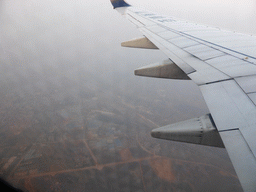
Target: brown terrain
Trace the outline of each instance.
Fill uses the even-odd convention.
[[[127,97],[127,101],[105,89],[104,94],[98,95],[89,89],[87,91],[86,81],[81,79],[76,82],[67,82],[64,87],[59,81],[57,85],[48,85],[47,80],[39,80],[48,87],[52,87],[45,90],[38,86],[33,86],[40,76],[39,72],[32,81],[28,81],[28,76],[15,82],[11,81],[7,83],[14,85],[13,89],[2,92],[1,109],[2,114],[1,119],[1,174],[4,179],[25,191],[152,191],[199,191],[208,188],[214,191],[223,191],[228,190],[237,191],[241,190],[237,177],[224,150],[213,148],[158,140],[150,137],[150,130],[158,126],[159,122],[153,121],[154,111],[150,106],[154,105],[154,99],[141,96],[142,104],[133,105],[133,100]],[[23,92],[26,86],[35,88],[28,90],[31,92]],[[66,90],[71,89],[77,89],[75,93]],[[152,105],[144,105],[148,100]],[[95,80],[95,88],[97,85],[97,80]]]

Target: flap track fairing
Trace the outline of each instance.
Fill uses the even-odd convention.
[[[152,130],[151,135],[156,138],[175,141],[204,145],[217,147],[224,148],[224,145],[218,131],[217,130],[215,124],[212,119],[210,114],[206,115],[181,122],[176,123]]]
[[[155,46],[148,38],[144,37],[142,38],[135,39],[121,43],[121,46],[125,47],[136,48],[151,49],[157,49],[159,48]]]
[[[153,64],[143,67],[139,68],[134,71],[135,75],[140,76],[152,77],[161,78],[173,79],[186,80],[190,80],[190,79],[185,72],[180,69],[177,65],[170,60],[166,60],[164,61],[159,63]]]

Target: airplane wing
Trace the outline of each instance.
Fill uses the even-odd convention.
[[[129,41],[122,43],[122,46],[140,48],[158,49],[166,54],[169,60],[162,63],[145,67],[135,70],[136,75],[175,79],[191,79],[199,86],[211,114],[197,118],[159,128],[152,131],[152,136],[159,138],[200,144],[221,147],[225,147],[233,164],[244,191],[256,191],[256,54],[256,37],[252,36],[228,31],[175,19],[172,17],[163,16],[133,7],[122,0],[111,0],[113,7],[135,25],[145,37]]]

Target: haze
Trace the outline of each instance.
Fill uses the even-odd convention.
[[[1,0],[0,5],[0,80],[0,116],[0,177],[25,191],[178,191],[242,191],[239,182],[224,148],[220,149],[152,139],[149,132],[154,128],[206,114],[208,110],[197,87],[193,82],[137,77],[133,75],[133,70],[139,67],[167,59],[160,51],[121,48],[121,42],[142,36],[137,29],[114,10],[108,0],[86,1],[52,0]],[[256,34],[255,15],[255,0],[239,1],[199,1],[129,0],[130,4],[175,17],[250,34]]]

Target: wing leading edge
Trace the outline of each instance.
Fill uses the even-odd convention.
[[[173,70],[170,70],[170,66],[181,69],[177,73],[182,74],[182,78],[177,79],[192,79],[199,87],[207,104],[211,114],[176,124],[177,125],[169,125],[152,131],[152,136],[165,139],[222,147],[224,145],[228,153],[233,164],[244,191],[256,191],[256,143],[255,139],[256,131],[256,67],[256,38],[253,36],[245,35],[178,20],[174,18],[163,16],[143,10],[132,7],[123,0],[112,0],[112,4],[116,10],[122,14],[137,27],[150,42],[150,47],[156,47],[167,55],[170,60],[169,65],[164,65],[144,67],[140,73],[146,76],[165,78],[172,79],[175,75]],[[132,42],[132,47],[141,48],[146,48],[148,47],[136,45]],[[204,131],[206,139],[202,140]],[[137,69],[134,74],[138,73]]]

